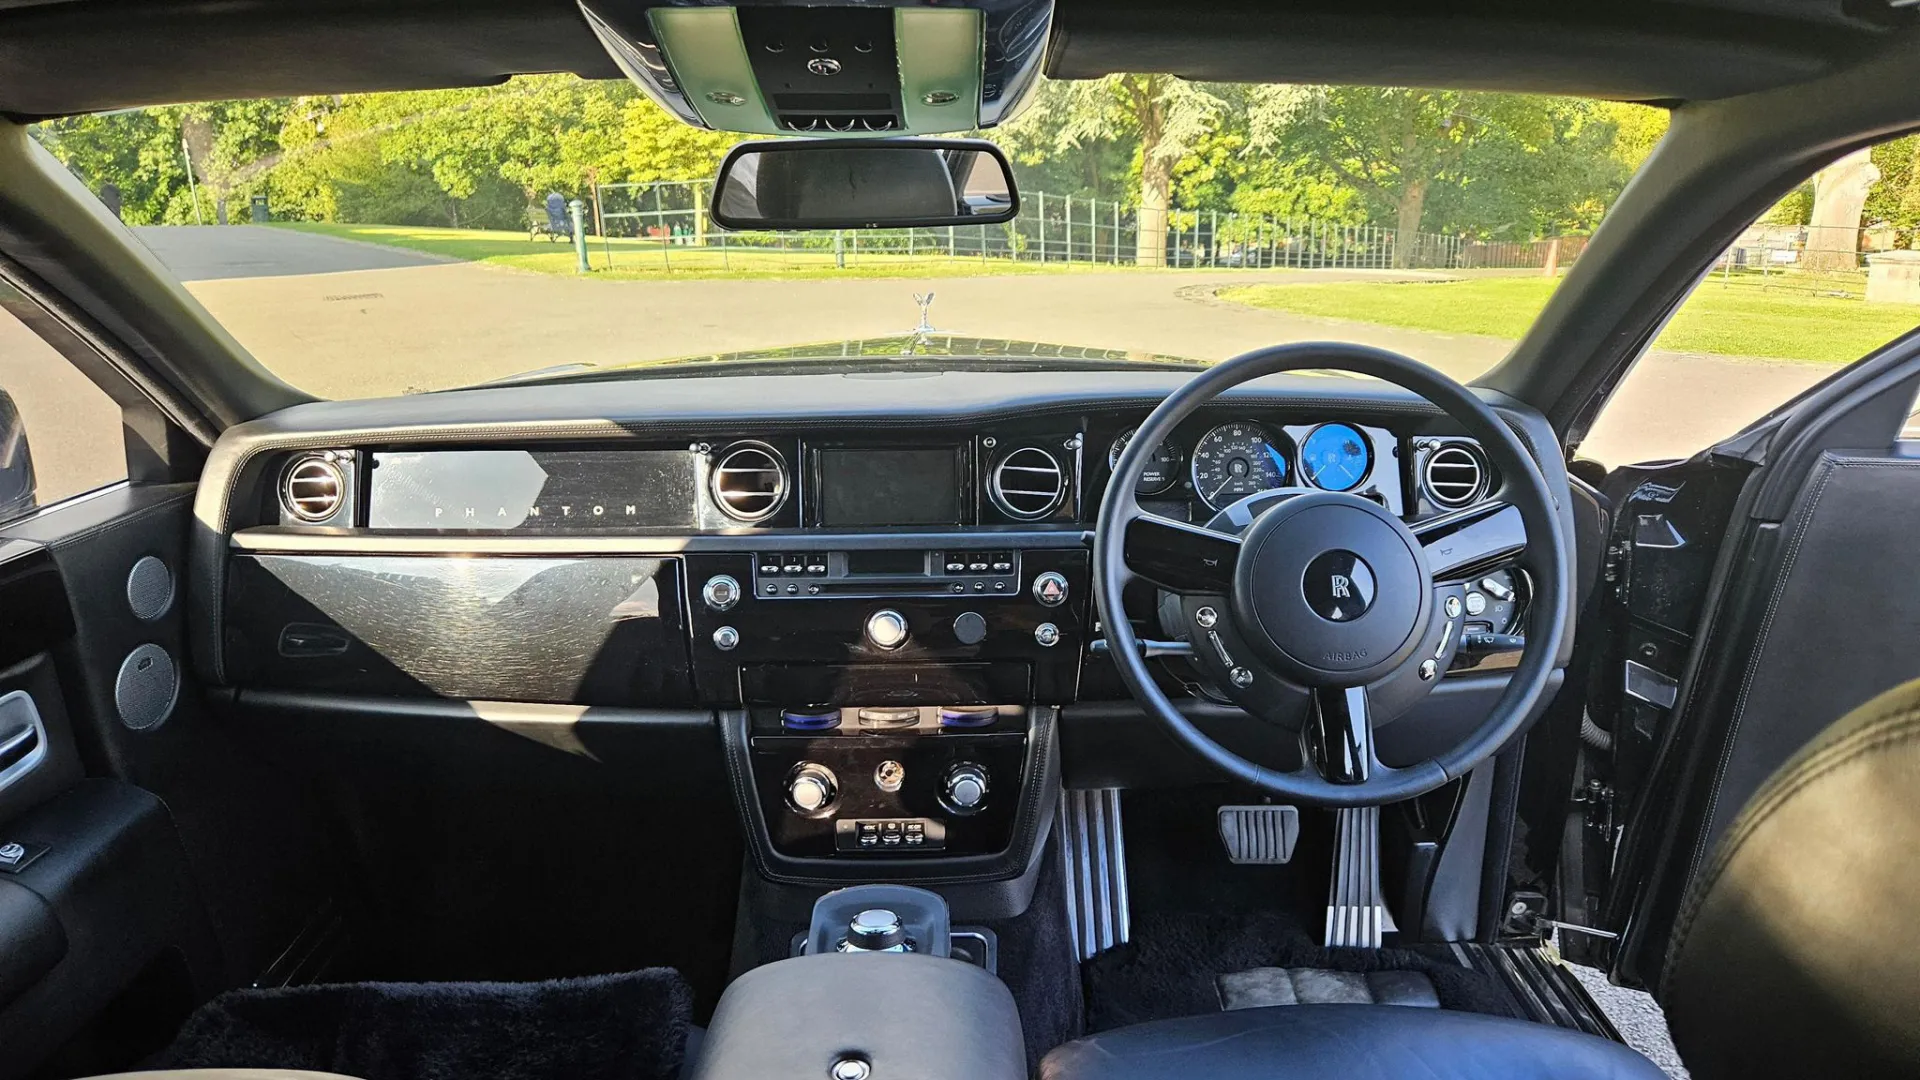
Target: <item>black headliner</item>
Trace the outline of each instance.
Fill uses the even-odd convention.
[[[1915,12],[1875,0],[1476,0],[1464,3],[1352,0],[1059,0],[1049,71],[1058,78],[1087,78],[1115,71],[1162,71],[1208,80],[1442,86],[1565,92],[1639,100],[1716,98],[1814,78],[1857,56],[1890,30],[1915,22]],[[594,79],[620,76],[568,0],[0,0],[0,114],[29,118],[180,101],[492,84],[518,72],[569,71]]]

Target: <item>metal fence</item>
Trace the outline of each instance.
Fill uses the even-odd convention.
[[[1388,268],[1549,267],[1570,263],[1584,245],[1584,237],[1511,244],[1476,243],[1455,236],[1421,233],[1403,254],[1394,229],[1301,217],[1184,210],[1170,211],[1159,243],[1140,244],[1140,213],[1115,201],[1024,192],[1019,217],[1001,225],[815,233],[729,232],[712,225],[705,212],[712,192],[709,180],[598,185],[592,192],[594,231],[622,243],[601,242],[594,264],[617,268],[772,270],[802,266],[879,267],[917,261],[997,259],[1039,263],[1190,268]]]
[[[1916,238],[1889,227],[1856,228],[1806,225],[1757,224],[1748,228],[1716,261],[1708,282],[1726,287],[1737,287],[1856,299],[1867,296],[1870,264],[1874,256],[1908,248]]]

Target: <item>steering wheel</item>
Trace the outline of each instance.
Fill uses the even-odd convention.
[[[1333,806],[1370,806],[1407,799],[1441,787],[1488,759],[1529,721],[1546,690],[1565,635],[1572,579],[1569,547],[1555,499],[1531,453],[1491,408],[1459,383],[1401,354],[1350,343],[1300,343],[1255,350],[1211,368],[1165,399],[1136,430],[1109,477],[1093,539],[1096,599],[1111,657],[1134,697],[1177,739],[1233,778],[1283,798]],[[1395,383],[1436,405],[1480,442],[1500,481],[1483,502],[1409,526],[1392,511],[1358,494],[1300,490],[1265,493],[1229,507],[1244,527],[1242,535],[1175,521],[1142,510],[1134,491],[1149,456],[1184,419],[1231,387],[1262,376],[1305,368],[1346,370]],[[1496,566],[1518,564],[1533,583],[1522,656],[1489,716],[1453,748],[1409,766],[1389,767],[1374,752],[1373,728],[1432,689],[1459,641],[1458,585]],[[1218,744],[1178,710],[1148,670],[1147,652],[1124,612],[1123,589],[1141,579],[1173,595],[1196,660],[1238,705],[1264,720],[1300,730],[1302,766],[1289,771],[1256,764]]]

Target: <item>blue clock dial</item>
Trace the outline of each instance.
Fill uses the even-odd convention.
[[[1304,477],[1315,486],[1328,491],[1348,491],[1360,485],[1367,477],[1373,464],[1371,446],[1363,434],[1351,425],[1335,423],[1321,425],[1309,433],[1301,445],[1301,469]]]

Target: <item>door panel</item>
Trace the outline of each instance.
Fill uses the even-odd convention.
[[[329,908],[339,880],[316,814],[301,787],[255,756],[207,709],[184,651],[184,552],[191,521],[192,485],[122,485],[60,504],[0,530],[0,715],[0,763],[11,730],[5,695],[24,690],[46,731],[47,751],[36,768],[0,791],[0,863],[7,843],[21,843],[34,857],[22,870],[0,873],[0,1075],[101,1073],[127,1067],[162,1044],[190,1008],[216,991],[260,977],[292,945],[317,911]]]
[[[1770,774],[1830,723],[1883,690],[1920,676],[1920,581],[1909,570],[1920,558],[1920,446],[1899,440],[1920,376],[1920,334],[1915,334],[1831,378],[1775,417],[1687,463],[1618,472],[1609,482],[1628,500],[1612,542],[1614,591],[1604,613],[1584,628],[1609,640],[1593,672],[1590,711],[1603,730],[1583,754],[1584,874],[1591,892],[1605,898],[1597,913],[1569,906],[1569,915],[1623,933],[1609,960],[1617,979],[1657,989],[1673,924],[1691,881],[1728,825]]]

